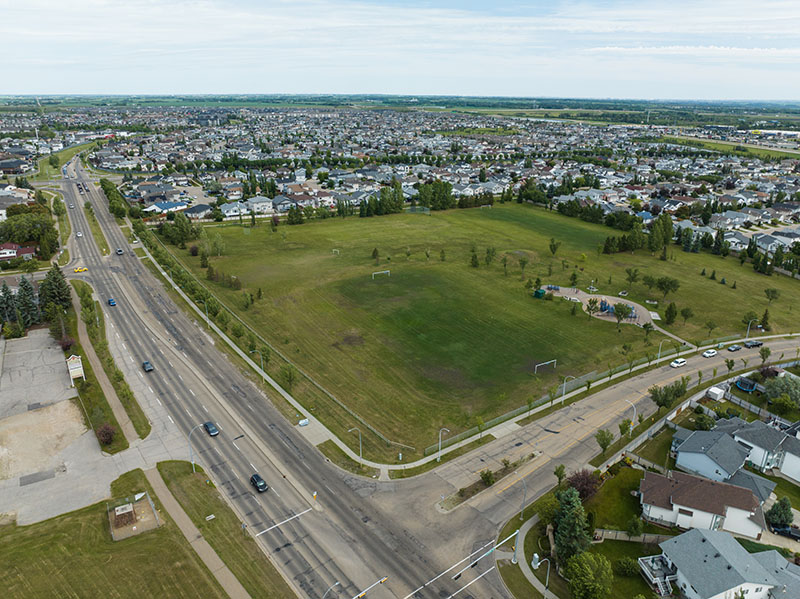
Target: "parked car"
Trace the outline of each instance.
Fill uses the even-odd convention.
[[[121,248],[117,248],[116,250],[116,254],[119,255],[123,255],[124,253],[124,252]]]
[[[109,298],[108,301],[108,305],[111,306],[116,306],[116,302],[113,298]]]
[[[204,423],[204,427],[209,436],[216,436],[220,433],[218,429],[213,422],[209,421]]]
[[[717,350],[713,349],[710,349],[705,351],[702,355],[703,357],[707,358],[711,358],[717,355]]]
[[[763,342],[756,340],[749,340],[744,343],[744,347],[749,348],[757,348],[762,346]]]
[[[148,361],[144,361],[142,364],[143,370],[146,372],[150,372],[154,370],[154,368],[152,364]]]
[[[687,362],[685,359],[681,358],[677,358],[670,363],[670,367],[675,368],[677,368],[685,366]]]
[[[260,493],[267,491],[269,487],[263,479],[258,473],[254,473],[250,478],[250,482],[256,489]]]
[[[786,537],[790,538],[796,541],[800,541],[800,529],[792,526],[790,527],[775,527],[771,530],[776,534]]]
[[[742,349],[743,348],[739,345],[734,344],[734,345],[729,346],[728,349],[729,352],[734,352],[738,351]]]

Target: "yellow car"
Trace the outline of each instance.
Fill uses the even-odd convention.
[[[88,271],[88,268],[84,267],[77,267],[73,269],[75,273],[79,273]]]

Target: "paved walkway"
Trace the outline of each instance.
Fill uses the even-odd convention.
[[[535,589],[543,595],[544,599],[559,599],[550,589],[546,590],[544,585],[535,575],[530,564],[527,560],[523,550],[517,554],[518,560],[518,564],[524,576]],[[520,529],[516,543],[520,544],[520,548],[524,547],[525,537],[528,532],[538,523],[538,514],[524,522]],[[510,562],[514,556],[513,552],[503,551],[495,551],[495,557],[496,561],[504,560]],[[551,576],[554,574],[551,563]],[[543,559],[550,556],[539,556]],[[541,567],[547,567],[546,564]]]
[[[169,490],[159,472],[155,467],[144,472],[147,479],[164,508],[177,525],[184,536],[204,563],[215,577],[221,586],[232,599],[250,599],[249,594],[204,538]]]
[[[80,317],[81,308],[77,293],[73,290],[71,297],[73,306],[78,317],[77,322],[79,340],[103,392],[121,429],[121,431],[129,443],[139,438],[137,433],[114,388],[107,376],[100,360],[89,337],[86,325]]]

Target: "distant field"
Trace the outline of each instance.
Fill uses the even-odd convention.
[[[614,230],[516,203],[485,210],[457,210],[425,216],[405,214],[367,219],[350,218],[311,222],[298,227],[244,229],[236,225],[208,228],[209,234],[219,233],[227,245],[226,255],[210,258],[214,268],[239,277],[254,296],[260,287],[265,298],[240,314],[266,338],[354,410],[393,439],[420,448],[435,442],[439,426],[462,430],[524,404],[529,396],[540,397],[565,374],[575,376],[627,363],[621,347],[629,344],[631,356],[655,355],[661,337],[654,333],[646,343],[641,329],[602,322],[579,313],[573,317],[569,302],[536,300],[522,287],[518,257],[529,257],[525,278],[541,276],[543,283],[566,285],[575,267],[581,288],[593,281],[605,293],[615,294],[625,288],[625,267],[632,266],[655,276],[668,274],[681,280],[681,289],[673,296],[679,308],[689,305],[696,314],[685,326],[680,318],[669,330],[694,342],[709,337],[705,322],[715,320],[714,336],[745,333],[740,318],[749,308],[761,315],[767,306],[764,287],[779,288],[783,296],[769,308],[774,332],[787,332],[798,326],[791,309],[798,296],[797,283],[783,277],[763,277],[734,259],[682,252],[678,246],[670,247],[671,260],[663,262],[645,252],[598,256],[595,248]],[[229,305],[240,306],[241,292],[206,281],[198,260],[184,250],[175,250],[176,255]],[[533,377],[534,364],[557,358],[558,370]],[[660,296],[635,283],[629,297],[637,302]],[[497,257],[488,268],[482,259],[488,246],[497,248]],[[563,243],[554,259],[547,248],[551,236]],[[480,268],[469,267],[470,247],[475,242]],[[391,277],[371,278],[371,272],[391,268]],[[717,281],[700,276],[701,269],[716,270]],[[508,255],[508,276],[504,276],[500,258]],[[370,257],[374,248],[380,252],[379,265]]]
[[[0,553],[3,557],[0,572],[0,585],[5,599],[22,599],[64,597],[107,597],[124,598],[143,597],[200,598],[222,598],[227,596],[172,521],[157,529],[117,542],[111,540],[105,501],[31,526],[0,525]],[[112,484],[112,494],[116,499],[150,488],[141,470],[135,470],[124,475]],[[154,498],[155,504],[164,518],[158,499]]]
[[[713,140],[705,140],[688,137],[677,137],[665,136],[658,140],[667,143],[672,143],[713,150],[732,153],[745,156],[751,156],[757,158],[776,158],[780,159],[787,158],[800,158],[800,151],[784,151],[763,147],[756,146],[751,144],[743,144],[735,142],[728,142]]]

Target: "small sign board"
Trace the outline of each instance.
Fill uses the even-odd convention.
[[[70,355],[66,360],[68,371],[70,375],[71,381],[71,386],[74,386],[73,381],[78,378],[80,378],[85,381],[85,376],[82,364],[81,356],[77,355]]]

